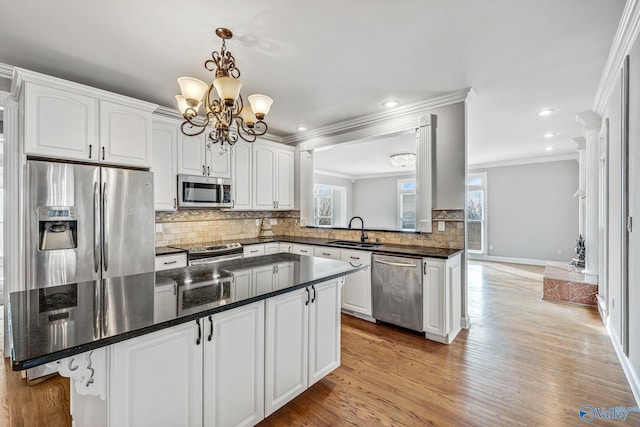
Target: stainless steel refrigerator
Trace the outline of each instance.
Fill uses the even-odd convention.
[[[78,284],[127,275],[154,271],[155,218],[153,194],[153,174],[145,171],[77,164],[29,160],[27,164],[26,224],[27,228],[27,289],[38,289],[70,284]],[[62,329],[72,334],[73,327],[52,323],[52,328],[59,337]],[[28,377],[34,378],[43,375],[35,369],[28,372]],[[61,323],[73,321],[68,318],[51,321]]]

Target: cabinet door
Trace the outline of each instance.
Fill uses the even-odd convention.
[[[180,132],[178,133],[178,174],[199,175],[206,175],[204,135],[192,136],[187,136]]]
[[[237,301],[249,298],[249,297],[253,296],[252,287],[252,269],[245,269],[247,270],[234,271],[232,274],[232,300]]]
[[[294,209],[294,152],[290,150],[279,150],[276,152],[277,156],[277,163],[275,174],[276,196],[276,208],[282,210]]]
[[[26,83],[24,96],[25,116],[25,153],[41,156],[64,159],[87,161],[98,161],[98,125],[97,121],[98,101],[93,98],[31,83]]]
[[[342,289],[342,308],[370,316],[372,315],[371,282],[371,270],[369,266],[368,268],[349,275],[345,277],[345,283]],[[371,252],[348,250],[341,250],[341,260],[351,263],[356,266],[364,264],[370,266],[371,262]]]
[[[154,173],[154,202],[155,210],[160,211],[175,211],[177,208],[177,136],[178,129],[176,123],[175,125],[160,123],[154,123],[152,132],[153,150],[153,158],[151,171]]]
[[[279,245],[279,251],[281,252],[288,253],[292,253],[293,245],[290,243],[282,243],[282,241]]]
[[[306,389],[308,378],[308,349],[309,315],[308,306],[304,303],[309,299],[305,288],[268,299],[266,303],[265,352],[265,416],[270,415]]]
[[[313,286],[312,292],[312,301],[309,307],[309,357],[308,386],[312,385],[340,366],[340,292],[340,286],[342,279],[336,279]]]
[[[276,267],[277,271],[276,280],[275,279],[274,290],[286,288],[292,285],[294,277],[294,269],[293,262],[281,262],[283,263],[278,263]]]
[[[275,168],[275,153],[272,148],[264,145],[254,144],[253,149],[253,186],[254,190],[253,201],[253,208],[257,210],[271,210],[275,209],[275,188],[274,184]]]
[[[264,300],[256,303],[212,316],[212,320],[206,320],[205,333],[206,337],[204,356],[204,425],[225,427],[230,426],[253,426],[264,419]]]
[[[219,144],[214,144],[211,148],[206,150],[206,154],[207,172],[208,176],[216,177],[229,178],[231,177],[230,149],[226,144],[222,150]]]
[[[445,273],[445,262],[425,259],[423,267],[424,267],[423,288],[424,332],[444,337],[448,331],[446,329],[446,304]]]
[[[118,343],[111,346],[111,359],[109,401],[109,415],[112,426],[202,426],[203,349],[201,345],[195,344],[198,337],[198,328],[194,322],[187,323]]]
[[[231,148],[232,168],[232,190],[233,194],[232,199],[233,205],[233,209],[244,210],[252,209],[252,145],[243,141],[239,141]]]
[[[136,108],[106,101],[100,101],[100,161],[111,164],[141,167],[152,167],[152,116],[151,112],[140,110]]]
[[[253,288],[255,291],[255,295],[260,295],[268,293],[273,291],[274,286],[275,266],[267,266],[265,267],[257,267],[253,268]]]

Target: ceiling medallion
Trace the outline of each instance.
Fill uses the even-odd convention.
[[[226,48],[225,41],[232,38],[232,32],[225,28],[218,28],[215,32],[222,40],[222,45],[219,52],[213,51],[210,58],[203,64],[208,71],[215,71],[215,80],[209,85],[199,79],[188,77],[181,77],[177,79],[182,94],[176,96],[179,109],[185,119],[181,126],[182,133],[188,136],[195,136],[207,131],[206,142],[207,149],[213,144],[220,143],[222,149],[225,143],[232,145],[240,138],[248,142],[254,142],[257,136],[264,135],[268,130],[267,124],[263,121],[273,102],[271,98],[265,95],[256,94],[248,96],[249,106],[244,106],[240,90],[243,83],[239,80],[240,72],[236,65],[234,56]],[[204,117],[198,116],[201,105],[204,110]]]
[[[416,154],[412,153],[398,153],[390,156],[390,160],[392,165],[396,167],[405,167],[414,166],[416,162]]]

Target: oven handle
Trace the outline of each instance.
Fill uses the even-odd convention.
[[[378,260],[374,260],[375,263],[378,263],[386,265],[398,267],[413,268],[417,268],[419,267],[415,264],[411,263],[403,263],[393,262]]]
[[[223,256],[215,257],[204,258],[193,260],[189,260],[188,264],[191,266],[205,264],[214,263],[218,262],[239,259],[244,257],[241,253],[236,255]]]

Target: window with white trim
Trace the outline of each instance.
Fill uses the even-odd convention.
[[[466,213],[467,225],[467,250],[472,253],[478,253],[482,254],[486,253],[487,227],[487,173],[477,173],[475,174],[468,174],[467,181]]]
[[[398,229],[405,231],[416,231],[416,183],[415,178],[411,179],[398,179],[398,200],[397,204],[398,208]]]

